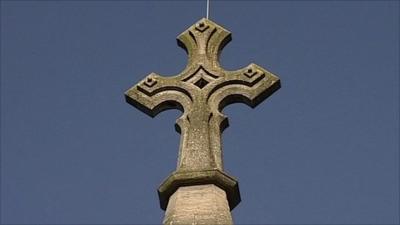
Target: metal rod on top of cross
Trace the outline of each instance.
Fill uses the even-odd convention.
[[[206,18],[209,19],[210,4],[210,0],[207,0],[207,5],[206,14]]]

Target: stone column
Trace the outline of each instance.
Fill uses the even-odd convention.
[[[231,225],[233,223],[227,198],[225,191],[218,187],[212,184],[200,185],[183,187],[179,187],[177,191],[170,197],[164,219],[163,224],[166,225]]]

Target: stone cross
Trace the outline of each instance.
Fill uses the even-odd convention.
[[[230,32],[210,20],[203,18],[177,37],[178,45],[188,53],[188,62],[186,68],[178,75],[165,77],[154,73],[150,74],[136,85],[131,88],[125,93],[126,101],[143,112],[153,117],[166,109],[179,109],[184,113],[176,120],[175,128],[181,135],[181,139],[178,158],[177,169],[161,185],[158,190],[161,208],[166,210],[170,196],[180,187],[187,186],[209,184],[214,184],[226,192],[230,209],[234,208],[240,201],[240,196],[237,181],[223,171],[221,140],[221,134],[228,125],[228,118],[220,112],[224,107],[232,103],[241,102],[254,107],[274,92],[280,87],[279,78],[256,64],[251,64],[244,68],[233,71],[224,70],[219,63],[219,56],[223,48],[231,39]]]

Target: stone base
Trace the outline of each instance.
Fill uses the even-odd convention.
[[[218,187],[212,184],[205,185],[187,186],[181,187],[170,197],[163,222],[164,225],[232,225],[233,223],[227,198],[225,191]]]

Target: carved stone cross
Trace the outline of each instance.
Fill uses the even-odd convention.
[[[161,208],[165,210],[170,196],[180,187],[205,184],[213,184],[223,189],[226,193],[231,210],[241,201],[237,181],[223,172],[221,141],[221,134],[228,125],[228,118],[221,113],[222,109],[230,103],[241,102],[254,107],[270,95],[280,87],[279,78],[256,64],[251,64],[244,68],[234,71],[226,71],[219,65],[219,56],[223,48],[231,39],[230,32],[208,19],[202,19],[177,37],[178,45],[188,53],[188,63],[185,69],[178,75],[167,77],[152,73],[125,93],[126,101],[140,110],[153,117],[166,109],[179,109],[184,113],[177,119],[175,128],[181,135],[181,140],[177,168],[161,185],[158,191],[160,199]]]

